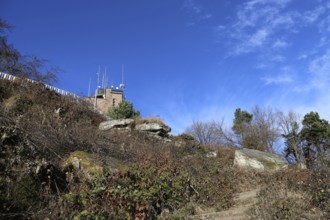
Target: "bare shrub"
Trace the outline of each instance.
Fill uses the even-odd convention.
[[[193,121],[191,125],[186,128],[185,133],[186,133],[193,136],[200,144],[205,144],[203,145],[210,144],[222,146],[227,146],[229,140],[227,136],[224,131],[223,125],[223,121],[219,122],[214,121],[208,122]]]
[[[292,166],[288,171],[283,171],[268,175],[264,182],[264,185],[257,197],[257,203],[253,208],[251,212],[254,219],[328,219],[329,213],[328,205],[329,203],[329,195],[328,185],[329,177],[326,173],[320,174],[314,173],[307,170],[302,170],[294,166]]]
[[[254,219],[285,219],[290,220],[297,219],[305,219],[306,217],[304,210],[308,207],[308,205],[305,200],[298,194],[297,196],[294,192],[290,192],[286,186],[281,184],[276,183],[274,184],[270,184],[265,187],[258,193],[257,198],[257,202],[252,211]]]

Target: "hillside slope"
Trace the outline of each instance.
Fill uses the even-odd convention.
[[[244,195],[251,195],[243,192],[254,192],[256,186],[262,186],[260,192],[256,197],[256,206],[249,205],[251,213],[244,209],[244,216],[250,214],[259,219],[263,216],[290,216],[282,219],[295,219],[299,212],[308,219],[310,216],[324,218],[329,216],[329,197],[330,191],[326,183],[330,180],[329,173],[324,172],[315,174],[308,171],[290,168],[286,171],[272,172],[262,172],[251,169],[239,169],[233,166],[235,150],[212,146],[201,146],[189,135],[170,136],[166,141],[135,130],[123,129],[116,129],[104,131],[98,129],[99,124],[106,118],[92,111],[90,106],[83,101],[64,97],[47,90],[41,85],[23,83],[19,81],[12,82],[0,81],[0,205],[0,219],[7,219],[139,219],[182,219],[201,214],[200,210],[207,212],[227,213],[227,216],[239,207]],[[289,190],[305,195],[306,201],[302,206],[298,199],[293,202],[294,206],[281,202],[285,196],[277,197],[265,189],[273,189],[275,183],[281,183],[281,190]],[[216,152],[215,156],[208,156],[210,151]],[[265,210],[263,201],[270,205]],[[237,195],[241,195],[241,199],[235,199]],[[141,119],[133,121],[138,124]],[[316,190],[321,193],[312,193]]]

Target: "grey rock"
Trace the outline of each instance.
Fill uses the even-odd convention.
[[[288,167],[288,163],[281,156],[274,154],[251,149],[247,149],[243,148],[243,149],[236,150],[235,153],[234,165],[240,167],[247,167],[256,169],[261,170],[277,170],[281,169],[286,168]]]
[[[71,163],[73,167],[73,168],[77,170],[80,169],[80,162],[79,158],[75,157],[74,156]]]
[[[165,125],[163,125],[156,123],[142,123],[144,124],[139,124],[135,126],[135,129],[141,131],[157,132],[161,131],[170,132],[171,130],[171,128]]]
[[[126,127],[134,121],[133,119],[121,119],[117,120],[113,120],[107,121],[100,123],[99,128],[101,130],[109,130],[115,128],[124,128]]]
[[[163,209],[160,215],[160,219],[168,219],[170,214],[170,212],[168,208],[164,208],[166,209]]]
[[[135,130],[142,131],[140,132],[145,132],[155,134],[155,136],[164,137],[168,137],[168,135],[171,130],[171,128],[165,125],[160,124],[156,123],[141,123],[143,124],[138,124],[135,126]]]
[[[214,158],[218,156],[216,155],[218,155],[216,151],[211,151],[207,153],[206,156],[208,158]]]

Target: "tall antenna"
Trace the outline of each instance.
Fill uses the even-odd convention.
[[[98,71],[96,74],[97,74],[97,86],[99,86],[100,74],[100,66],[99,64]]]
[[[122,84],[124,84],[124,64],[122,64]]]
[[[109,84],[108,80],[109,74],[107,72],[105,80],[105,88],[108,88],[108,84]]]
[[[90,97],[90,93],[91,85],[91,77],[89,81],[88,93],[88,97]]]
[[[123,91],[125,87],[124,80],[124,64],[122,64],[122,84],[121,82],[120,87]]]
[[[105,88],[105,84],[106,76],[107,67],[105,67],[105,69],[102,79],[102,88],[104,89]]]

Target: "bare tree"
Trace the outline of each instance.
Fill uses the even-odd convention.
[[[270,107],[262,109],[260,107],[256,106],[252,109],[253,118],[252,129],[253,134],[256,138],[258,145],[259,150],[271,152],[275,152],[275,144],[279,139],[281,136],[278,124],[277,119],[278,112],[274,112]]]
[[[23,55],[10,44],[8,43],[7,38],[7,33],[13,28],[8,23],[0,18],[0,72],[5,72],[17,76],[29,78],[37,81],[42,83],[46,83],[50,84],[57,81],[57,75],[61,70],[57,67],[52,67],[47,69],[45,68],[46,60],[40,59],[34,56],[30,55],[29,56]]]
[[[302,117],[298,114],[292,111],[290,111],[287,115],[283,114],[284,113],[279,114],[279,125],[281,129],[282,133],[282,137],[283,137],[285,141],[285,145],[286,145],[284,150],[285,154],[285,156],[289,162],[296,162],[299,164],[305,164],[305,160],[301,144],[301,140],[300,133],[302,127],[300,122]]]
[[[235,112],[234,126],[232,128],[235,134],[235,141],[238,146],[241,147],[259,150],[261,151],[274,152],[275,150],[275,144],[280,137],[279,127],[277,121],[277,112],[275,112],[270,108],[261,109],[259,106],[255,106],[250,114],[246,111],[242,111],[238,108]]]
[[[212,121],[208,122],[194,121],[191,125],[186,128],[185,132],[188,134],[192,135],[199,143],[204,144],[210,144],[222,146],[226,146],[228,142],[228,137],[227,137],[223,128],[223,120],[220,122]]]

